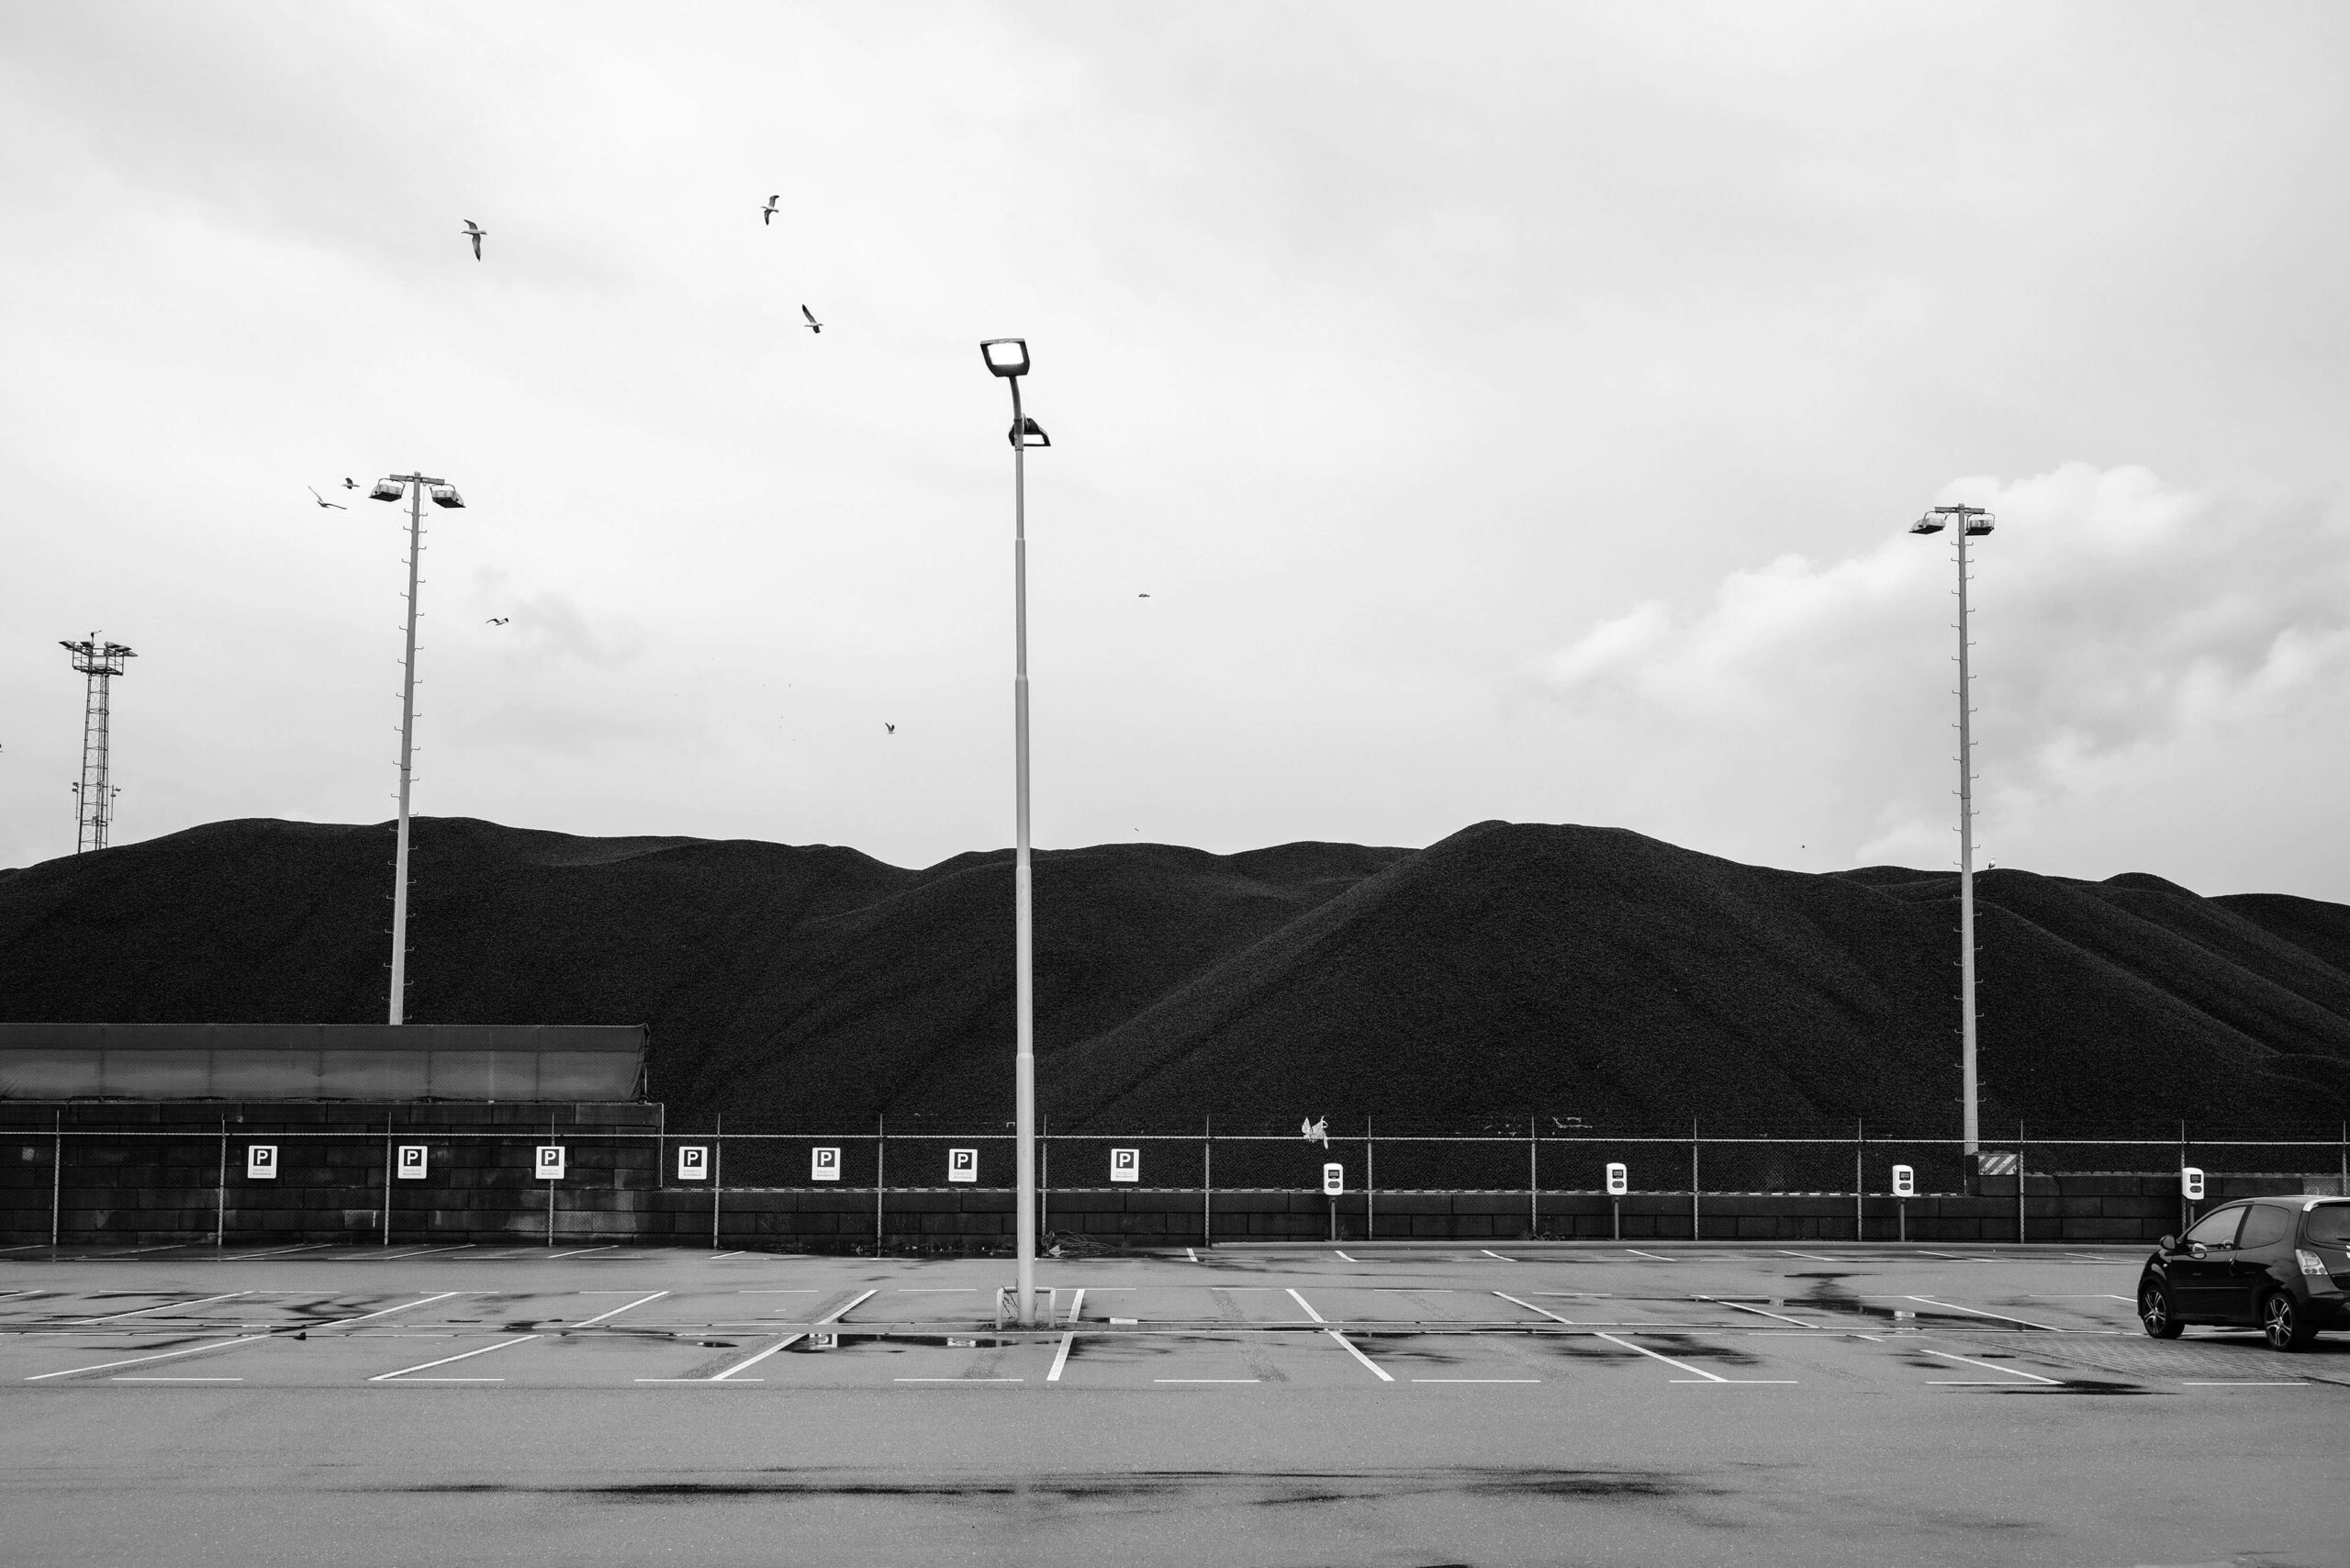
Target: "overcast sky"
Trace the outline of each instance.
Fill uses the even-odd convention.
[[[1009,401],[975,344],[1026,335],[1029,407],[1056,443],[1029,463],[1036,838],[1046,847],[1150,839],[1225,851],[1307,837],[1420,846],[1482,818],[1621,825],[1726,857],[1811,869],[1954,857],[1951,550],[1904,530],[1926,505],[1964,499],[1998,510],[1975,584],[1982,856],[2075,877],[2150,869],[2207,892],[2277,890],[2350,901],[2350,520],[2343,434],[2350,404],[2350,11],[2324,5],[1127,6],[45,5],[0,8],[0,865],[71,853],[82,690],[58,642],[96,630],[139,651],[115,698],[118,844],[234,816],[383,821],[394,790],[404,512],[340,487],[411,466],[454,480],[469,509],[428,516],[416,810],[588,834],[671,834],[845,844],[912,866],[1012,837]]]

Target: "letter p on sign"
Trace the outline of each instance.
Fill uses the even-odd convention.
[[[397,1146],[396,1173],[400,1180],[424,1180],[428,1172],[428,1147],[420,1145]]]
[[[561,1146],[539,1146],[536,1150],[535,1174],[538,1179],[553,1181],[562,1179],[565,1172],[565,1149]]]

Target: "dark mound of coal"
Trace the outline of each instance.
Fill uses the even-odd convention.
[[[1948,1127],[1956,1121],[1955,877],[1879,867],[1825,877],[1741,866],[1618,830],[1483,823],[1421,851],[1302,843],[1226,857],[1172,846],[1118,845],[1036,857],[1040,1092],[1056,1129],[1293,1128],[1299,1111],[1453,1127],[1539,1112],[1628,1127]],[[1013,1025],[1011,855],[997,851],[902,870],[845,848],[664,838],[587,840],[456,818],[416,823],[408,1016],[414,1022],[651,1024],[654,1092],[688,1124],[722,1111],[732,1125],[979,1126],[1009,1116]],[[1986,1136],[2028,1119],[2038,1135],[2219,1126],[2327,1130],[2350,1106],[2350,908],[2268,895],[2206,899],[2143,874],[2091,884],[2001,868],[1978,879]],[[389,828],[240,821],[0,874],[0,1019],[69,1021],[376,1021],[384,1015],[392,836]]]

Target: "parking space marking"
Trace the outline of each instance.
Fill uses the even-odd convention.
[[[921,1376],[923,1377],[895,1377],[892,1381],[898,1383],[946,1383],[968,1384],[977,1383],[989,1384],[1015,1383],[1025,1382],[1022,1377],[999,1377],[980,1378]]]
[[[285,1255],[297,1252],[322,1249],[340,1244],[334,1243],[300,1244],[299,1245],[254,1252],[231,1255],[225,1254],[212,1260],[222,1262],[241,1261],[252,1259]]]
[[[739,1290],[736,1294],[821,1294],[816,1287],[789,1289],[759,1289]]]
[[[244,1380],[241,1377],[188,1377],[119,1375],[108,1380],[115,1383],[241,1383]]]
[[[1636,1249],[1627,1249],[1626,1251],[1631,1255],[1656,1261],[1673,1262],[1676,1260],[1663,1256],[1643,1251]]]
[[[1515,1262],[1518,1260],[1502,1255],[1490,1249],[1480,1249],[1483,1256],[1505,1262]]]
[[[1796,1258],[1836,1263],[1842,1263],[1850,1260],[1821,1255],[1779,1249],[1781,1255]]]
[[[1494,1293],[1498,1297],[1562,1324],[1572,1325],[1573,1321],[1514,1296],[1497,1291]]]
[[[1705,1295],[1697,1295],[1694,1299],[1762,1316],[1806,1329],[1820,1329],[1823,1326],[1802,1321],[1745,1304]]]
[[[531,1341],[543,1336],[533,1333],[509,1338],[475,1350],[368,1378],[368,1383],[378,1383],[406,1378],[412,1374]],[[417,1379],[419,1383],[503,1383],[503,1378],[452,1377],[448,1378]]]
[[[747,1255],[745,1250],[739,1249],[713,1254],[711,1260],[724,1260]]]
[[[1359,1263],[1361,1261],[1340,1250],[1336,1250],[1336,1256],[1350,1263]]]
[[[544,1255],[543,1260],[551,1260],[582,1256],[596,1252],[616,1250],[619,1244],[604,1244],[604,1245]]]
[[[1069,1325],[1073,1326],[1079,1322],[1083,1300],[1086,1291],[1084,1287],[1080,1287],[1075,1291],[1066,1321]]]
[[[184,1349],[28,1377],[24,1381],[30,1383],[72,1376],[129,1365],[144,1364],[257,1341],[268,1338],[264,1336],[252,1336],[211,1342]]]
[[[12,1252],[17,1250],[35,1249],[49,1244],[31,1243],[22,1244],[0,1248],[0,1252]]]
[[[1325,1331],[1328,1337],[1348,1351],[1352,1356],[1383,1383],[1391,1383],[1394,1381],[1392,1375],[1373,1361],[1360,1350],[1336,1329],[1328,1329]]]
[[[1923,1353],[2001,1373],[2029,1380],[2033,1383],[2063,1387],[2061,1381],[2015,1368],[2009,1368],[1946,1352],[1918,1347]],[[1958,1383],[1950,1380],[1929,1380],[1930,1384],[1966,1386],[2008,1386],[1999,1384],[1986,1384],[1974,1379]]]
[[[877,1289],[867,1289],[848,1302],[815,1321],[808,1330],[796,1331],[782,1338],[775,1344],[725,1369],[707,1381],[724,1382],[805,1338],[808,1332],[836,1322],[856,1307],[877,1293]],[[639,1380],[643,1381],[677,1381],[673,1380]]]
[[[896,1287],[897,1294],[979,1294],[980,1287]]]
[[[116,1321],[125,1318],[139,1316],[231,1299],[249,1294],[245,1292],[231,1292],[213,1296],[163,1304],[155,1306],[74,1321],[78,1327]]]
[[[1414,1377],[1410,1381],[1415,1383],[1474,1383],[1528,1384],[1540,1383],[1542,1380],[1535,1378],[1427,1378]]]
[[[1259,1383],[1261,1379],[1253,1378],[1154,1378],[1154,1383],[1185,1383],[1250,1384]]]
[[[373,1260],[378,1261],[397,1260],[426,1255],[466,1249],[474,1245],[469,1243],[437,1247],[423,1248],[394,1254],[377,1254]]]
[[[344,1326],[349,1324],[368,1321],[398,1312],[448,1299],[465,1293],[451,1291],[426,1296],[415,1301],[404,1303],[366,1314],[323,1322],[313,1326],[321,1328]]]
[[[2311,1386],[2305,1382],[2283,1381],[2184,1381],[2182,1386],[2216,1387],[2277,1387],[2280,1386],[2298,1387]]]
[[[581,1321],[573,1327],[585,1327],[601,1323],[624,1312],[668,1295],[670,1292],[665,1290],[652,1293]]]
[[[1075,1337],[1073,1331],[1064,1332],[1050,1369],[1045,1380],[1048,1383],[1056,1383],[1059,1381],[1069,1359]]]
[[[1919,1295],[1912,1295],[1900,1298],[1950,1310],[1995,1320],[2013,1323],[2037,1330],[2063,1332],[2056,1327],[2004,1315],[1963,1306]]]
[[[1321,1324],[1326,1321],[1294,1287],[1284,1287],[1315,1323]]]
[[[1921,1249],[1918,1255],[1953,1260],[1977,1262],[1984,1262],[1993,1260],[1968,1256],[1950,1254],[1942,1252]]]
[[[1708,1383],[1730,1385],[1794,1385],[1797,1380],[1765,1380],[1729,1379],[1651,1350],[1613,1335],[1600,1332],[1596,1337],[1694,1374],[1695,1378]],[[1689,1383],[1692,1379],[1674,1379],[1675,1383]]]

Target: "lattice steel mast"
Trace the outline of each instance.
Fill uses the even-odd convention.
[[[80,780],[72,787],[76,799],[77,836],[76,854],[106,847],[112,800],[118,791],[110,784],[110,679],[126,672],[125,660],[137,655],[128,645],[101,641],[95,632],[81,642],[60,641],[72,655],[73,668],[86,676],[84,734]]]

